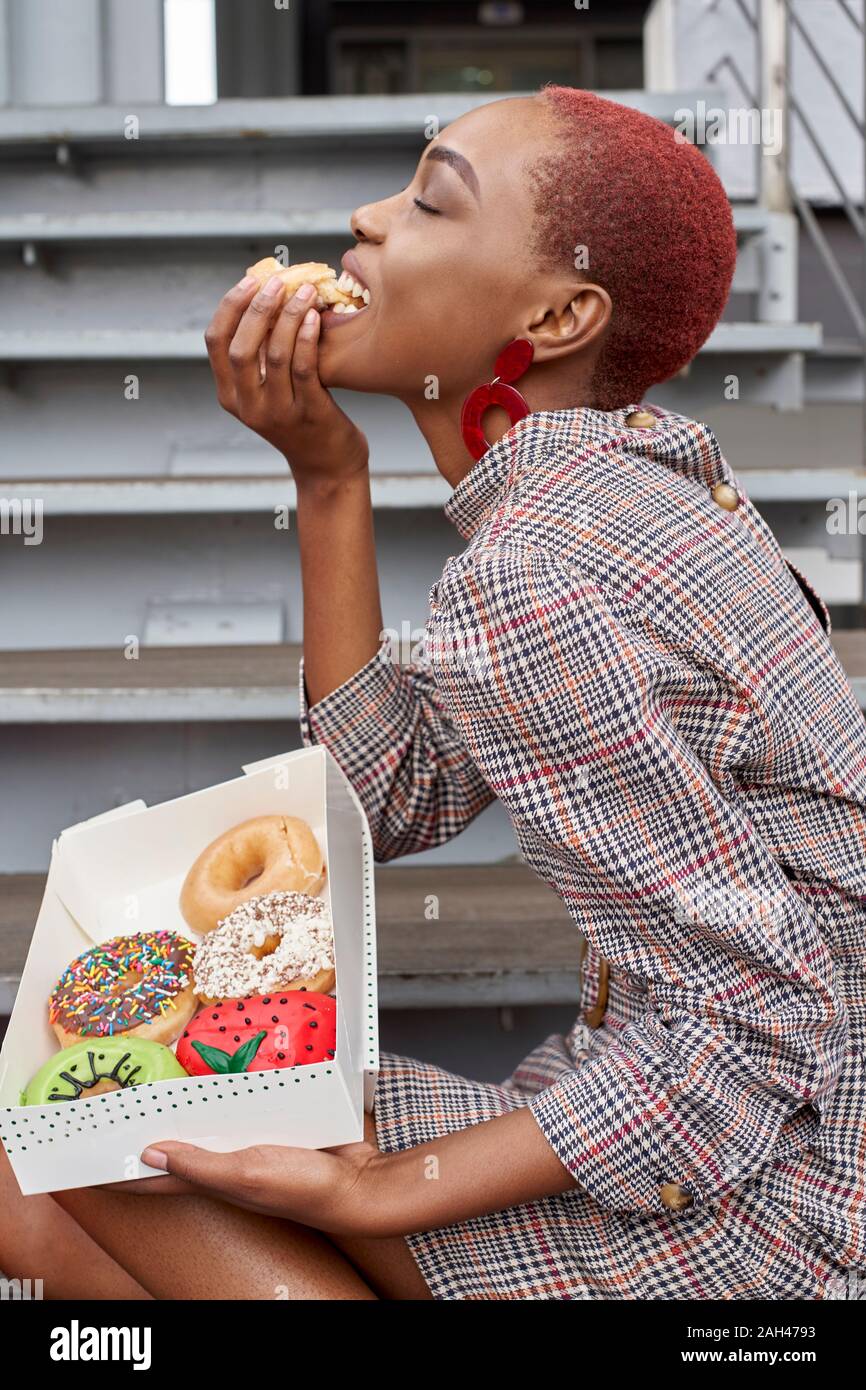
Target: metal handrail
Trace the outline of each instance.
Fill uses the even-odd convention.
[[[851,12],[847,5],[846,0],[836,0],[842,10],[856,27],[859,33],[863,33],[864,29],[863,25],[857,16]]]
[[[726,54],[706,73],[706,80],[711,83],[715,82],[717,75],[723,68],[728,67],[732,73],[737,84],[750,107],[757,108],[758,103],[738,65],[732,55]],[[761,156],[760,148],[756,146],[754,153],[754,172],[756,188],[760,186],[759,163]]]
[[[792,27],[796,29],[836,94],[846,113],[862,136],[866,136],[866,129],[863,122],[856,113],[848,100],[847,96],[821,53],[815,44],[811,36],[793,9],[792,0],[783,0],[786,12]]]
[[[866,344],[866,317],[854,292],[851,288],[843,272],[836,256],[822,230],[811,205],[796,189],[790,179],[788,185],[791,199],[806,228],[812,242],[828,274],[832,280],[855,326],[859,338]]]
[[[809,202],[797,190],[789,173],[787,179],[788,193],[794,206],[824,267],[843,301],[860,339],[866,342],[866,317],[854,292],[851,288]],[[790,105],[815,145],[842,197],[848,211],[853,214],[852,222],[860,237],[864,236],[863,223],[840,184],[832,167],[827,160],[820,143],[803,115],[802,109],[790,95],[790,84],[786,77]],[[707,74],[707,80],[712,81],[723,67],[729,68],[744,97],[752,107],[758,107],[757,99],[734,59],[726,54]]]
[[[866,238],[866,227],[863,220],[850,198],[843,184],[799,102],[789,92],[789,106],[800,122],[812,145],[838,192],[846,213],[856,233],[861,239]]]
[[[745,19],[753,30],[757,30],[757,21],[755,17],[748,8],[744,0],[735,0]]]

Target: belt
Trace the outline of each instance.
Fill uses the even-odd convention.
[[[607,960],[599,954],[598,989],[597,1001],[593,1007],[585,1012],[586,1021],[589,1027],[594,1029],[600,1026],[605,1015],[608,999],[609,965]],[[580,952],[581,984],[583,984],[583,968],[589,942],[583,937]]]

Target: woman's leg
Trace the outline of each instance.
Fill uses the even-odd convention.
[[[48,1299],[106,1300],[111,1299],[375,1299],[375,1295],[347,1260],[323,1236],[292,1223],[272,1220],[205,1197],[128,1196],[95,1188],[72,1190],[56,1194],[22,1197],[4,1151],[0,1145],[0,1268],[8,1278],[41,1278]]]
[[[404,1239],[400,1237],[381,1239],[357,1237],[341,1237],[331,1236],[331,1240],[349,1259],[380,1298],[390,1300],[431,1300],[432,1295]],[[375,1123],[371,1115],[365,1114],[365,1140],[378,1148]]]
[[[119,1264],[155,1298],[162,1300],[373,1300],[376,1296],[348,1261],[330,1242],[318,1233],[294,1223],[260,1215],[206,1196],[126,1195],[120,1192],[88,1188],[57,1193],[53,1199]]]
[[[0,1145],[0,1195],[4,1212],[0,1249],[0,1267],[11,1276],[43,1278],[48,1297],[95,1299],[111,1298],[301,1300],[429,1299],[431,1295],[404,1240],[398,1237],[385,1239],[327,1238],[305,1227],[262,1216],[207,1197],[134,1196],[98,1188],[78,1189],[45,1196],[22,1198]],[[375,1127],[368,1119],[367,1137],[375,1143]]]
[[[381,1239],[329,1238],[301,1225],[256,1214],[209,1197],[175,1196],[139,1196],[91,1188],[59,1193],[54,1198],[110,1256],[157,1298],[266,1300],[280,1298],[292,1300],[430,1299],[431,1295],[402,1236]],[[375,1144],[375,1127],[371,1118],[365,1116],[365,1137]]]
[[[146,1290],[123,1268],[119,1265],[48,1195],[22,1197],[4,1149],[0,1146],[0,1269],[9,1278],[42,1280],[46,1299],[142,1300],[151,1298]]]

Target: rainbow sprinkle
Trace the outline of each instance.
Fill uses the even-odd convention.
[[[173,932],[164,930],[114,938],[91,948],[76,959],[62,974],[49,1000],[49,1022],[58,1024],[67,1031],[85,1036],[113,1036],[162,1016],[172,1007],[175,996],[190,983],[194,945]]]

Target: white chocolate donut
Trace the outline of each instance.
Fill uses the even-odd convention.
[[[271,815],[250,819],[230,829],[207,846],[189,870],[181,890],[180,910],[191,928],[202,935],[210,932],[244,902],[278,891],[316,894],[323,885],[325,872],[321,851],[310,827],[300,818],[279,815]]]
[[[325,993],[334,987],[334,939],[331,919],[325,901],[299,892],[276,892],[244,902],[199,944],[193,963],[193,976],[196,992],[204,1003],[299,989]]]

